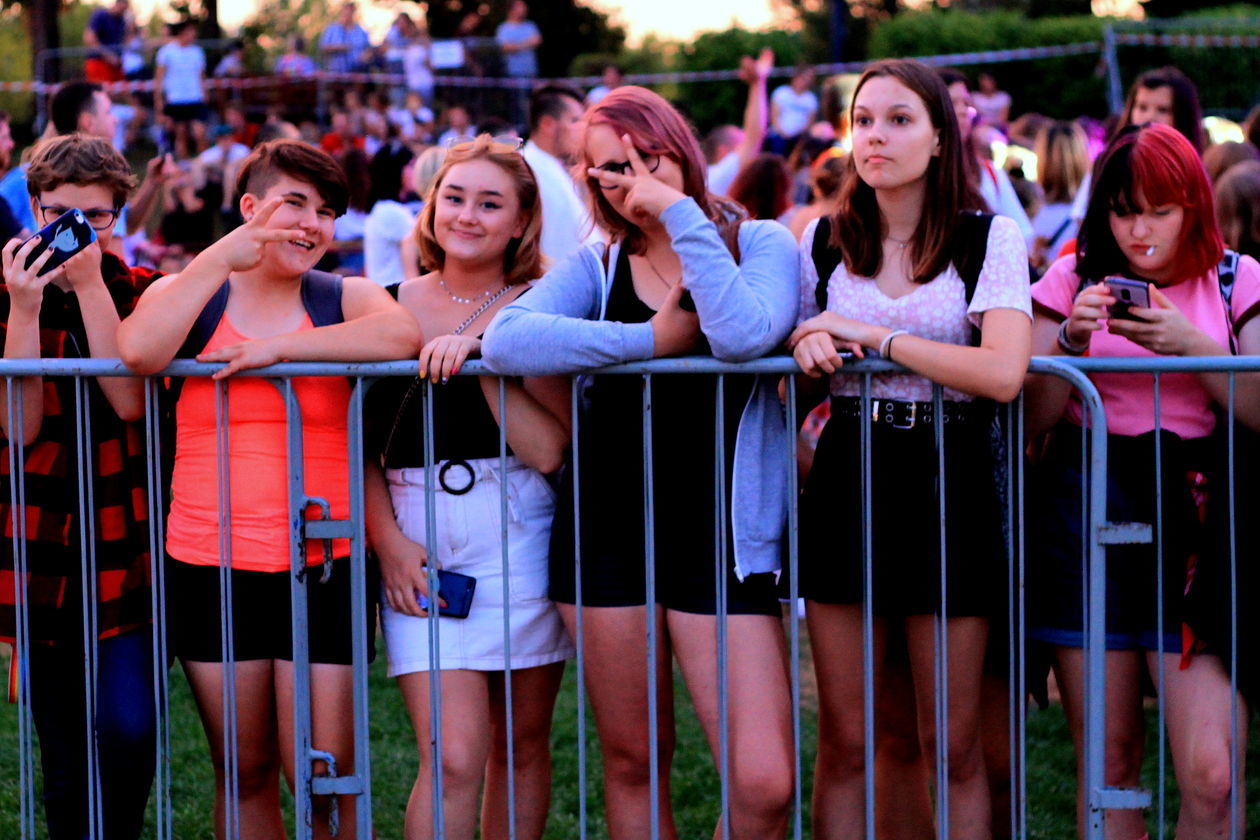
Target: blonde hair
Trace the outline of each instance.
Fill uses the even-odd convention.
[[[1072,201],[1089,167],[1086,135],[1078,124],[1071,122],[1055,122],[1045,127],[1038,133],[1034,145],[1038,168],[1038,181],[1042,186],[1046,203],[1067,203]]]
[[[505,251],[503,269],[505,282],[510,286],[535,279],[543,274],[543,257],[541,247],[542,212],[537,182],[531,169],[519,152],[493,140],[488,134],[482,134],[473,141],[452,147],[448,152],[425,197],[425,203],[413,232],[419,247],[421,264],[425,271],[438,271],[444,267],[446,253],[436,240],[434,222],[438,192],[449,170],[455,165],[473,160],[485,160],[497,166],[509,175],[515,185],[521,213],[526,215],[526,223],[521,236],[512,240]]]

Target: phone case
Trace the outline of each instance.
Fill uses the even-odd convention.
[[[36,234],[40,239],[40,243],[35,247],[27,258],[26,267],[30,267],[41,254],[50,246],[55,251],[38,273],[41,277],[64,263],[96,240],[95,230],[87,222],[82,212],[77,209],[70,209]]]
[[[1149,291],[1145,283],[1118,277],[1108,277],[1104,281],[1118,301],[1110,307],[1109,317],[1114,319],[1142,321],[1130,312],[1131,307],[1136,306],[1148,308],[1150,304],[1149,297]]]
[[[439,615],[455,618],[466,618],[469,614],[476,585],[476,577],[443,570],[438,570],[437,575],[440,594],[447,604],[439,609]],[[430,600],[420,595],[419,601],[421,608],[428,610]]]

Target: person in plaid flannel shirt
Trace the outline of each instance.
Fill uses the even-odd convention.
[[[139,837],[154,772],[153,650],[146,464],[143,442],[144,382],[134,377],[84,378],[81,394],[73,377],[25,377],[0,383],[5,401],[0,408],[5,450],[0,457],[0,510],[6,530],[0,545],[0,639],[14,644],[14,674],[24,667],[29,674],[29,702],[40,741],[48,834],[51,839],[88,836],[90,822],[87,709],[95,707],[93,727],[104,834],[108,838]],[[49,139],[36,148],[27,171],[31,208],[41,227],[73,207],[81,210],[96,232],[97,241],[46,275],[39,272],[55,249],[49,247],[27,267],[36,240],[12,240],[3,248],[0,323],[5,358],[117,358],[116,329],[156,273],[129,267],[110,250],[116,217],[137,184],[128,164],[107,140],[80,133]],[[18,615],[14,603],[24,589],[29,615],[26,649],[17,649]],[[94,705],[85,697],[85,635],[95,655]],[[20,441],[16,462],[23,477],[24,507],[17,510],[9,448]],[[79,503],[84,474],[91,476],[92,521],[82,521]],[[24,546],[14,540],[17,523],[24,525]],[[88,440],[83,448],[76,441],[80,423]]]

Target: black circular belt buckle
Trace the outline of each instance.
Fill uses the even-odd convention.
[[[462,460],[450,460],[443,464],[438,473],[438,480],[441,487],[448,493],[452,495],[464,495],[471,491],[476,482],[475,472],[469,463]],[[468,477],[467,484],[461,487],[453,487],[447,483],[447,473],[453,467],[461,467],[467,471]]]

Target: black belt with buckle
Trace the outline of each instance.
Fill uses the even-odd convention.
[[[444,462],[438,472],[438,482],[442,489],[452,495],[464,495],[471,491],[476,482],[476,473],[468,462],[456,459]],[[452,486],[448,481],[448,473],[454,467],[461,468],[467,472],[467,484]]]
[[[908,401],[884,399],[871,399],[867,408],[863,411],[863,400],[858,397],[833,397],[831,408],[833,417],[853,419],[868,416],[872,423],[889,425],[896,429],[908,430],[920,426],[933,424],[936,414],[936,404],[932,401]],[[985,405],[968,402],[942,401],[944,412],[943,419],[946,424],[971,421],[989,416]]]

